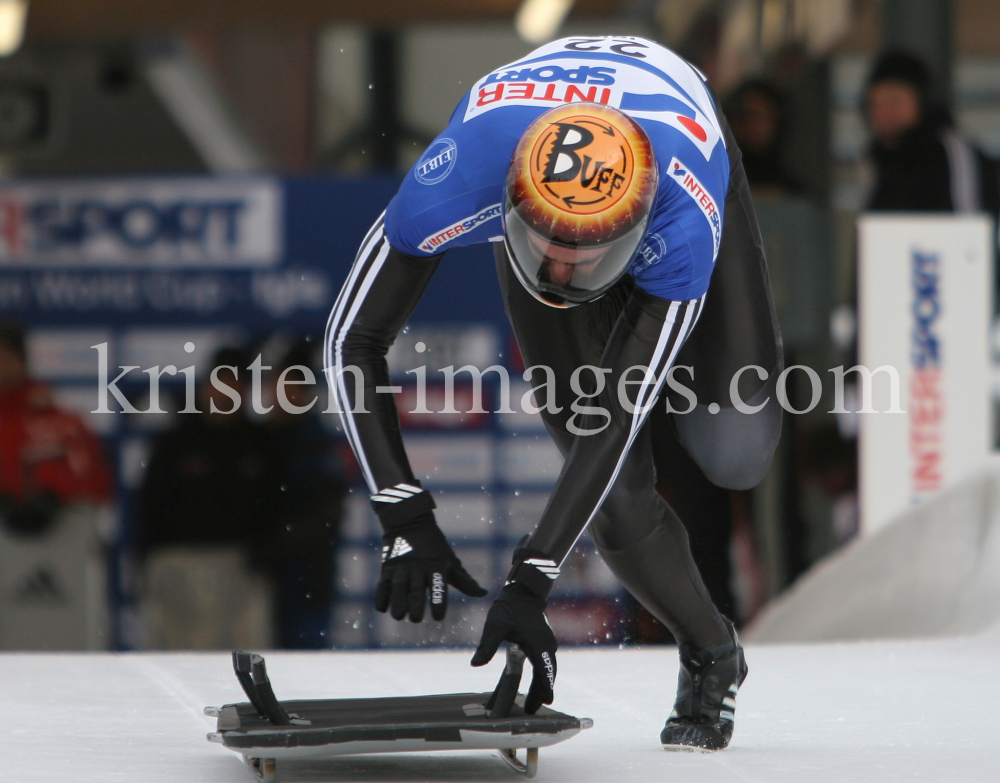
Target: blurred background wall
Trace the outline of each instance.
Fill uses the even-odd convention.
[[[339,0],[176,2],[166,0],[0,0],[0,315],[26,329],[26,360],[32,377],[49,386],[59,407],[76,414],[101,440],[114,478],[114,501],[97,504],[108,520],[92,528],[107,596],[98,631],[70,646],[139,647],[153,642],[147,554],[138,550],[139,510],[151,456],[185,405],[185,377],[163,375],[164,415],[96,414],[98,354],[91,346],[106,342],[110,364],[140,367],[118,385],[130,403],[148,407],[149,378],[142,370],[195,364],[202,385],[216,351],[227,346],[274,367],[298,343],[317,346],[326,317],[365,231],[459,100],[480,75],[529,52],[538,43],[564,35],[637,34],[673,47],[705,73],[743,147],[768,256],[788,362],[820,368],[855,362],[855,216],[866,208],[876,177],[865,109],[869,72],[881,52],[899,48],[921,57],[932,78],[932,97],[985,156],[1000,156],[1000,6],[987,0]],[[831,415],[831,391],[811,414],[787,418],[773,469],[760,487],[749,493],[723,493],[707,485],[687,500],[695,555],[713,576],[715,599],[743,622],[857,530],[856,417]],[[537,520],[559,459],[534,416],[403,416],[411,458],[438,496],[440,522],[474,575],[495,583],[504,573],[511,546]],[[344,497],[325,499],[333,591],[317,610],[304,587],[298,608],[333,618],[329,626],[303,619],[299,641],[334,646],[474,642],[485,606],[462,601],[450,622],[425,634],[372,613],[378,531],[332,413],[315,415]],[[424,342],[430,371],[453,362],[520,368],[490,260],[482,248],[451,253],[389,360],[408,395],[417,342]],[[576,570],[559,582],[552,617],[567,642],[665,640],[663,632],[624,595],[584,542],[575,556]],[[240,554],[262,597],[254,612],[271,619],[282,577],[247,549],[246,539],[215,540]],[[250,638],[294,645],[269,619]],[[213,560],[187,577],[195,594],[210,587]],[[46,568],[27,569],[11,582],[13,594]],[[175,224],[182,210],[195,208],[197,229]],[[176,232],[201,231],[196,252]],[[270,427],[268,416],[250,414],[248,426]],[[790,388],[792,400],[808,401],[808,389]],[[660,490],[681,504],[666,476]]]

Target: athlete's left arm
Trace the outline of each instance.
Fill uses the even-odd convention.
[[[570,421],[577,431],[577,436],[541,519],[527,547],[560,565],[609,492],[627,453],[658,397],[679,350],[695,325],[705,297],[683,301],[669,301],[652,295],[636,287],[614,327],[601,362],[602,380],[597,382],[601,392],[592,398],[581,398],[577,404],[590,410],[587,415],[576,414]],[[515,567],[518,582],[527,578],[546,594],[557,572],[549,571],[548,586],[531,574],[532,568]]]
[[[520,645],[533,664],[534,674],[523,709],[530,714],[553,701],[557,640],[544,616],[545,603],[561,564],[611,488],[630,447],[657,398],[681,345],[696,323],[704,298],[673,302],[651,295],[637,286],[616,323],[601,362],[603,389],[593,397],[581,399],[577,404],[588,409],[569,420],[578,433],[542,517],[530,541],[515,552],[514,565],[504,586],[488,613],[481,640],[472,660],[474,667],[488,663],[504,640]]]

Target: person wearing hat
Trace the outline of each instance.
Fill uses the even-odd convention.
[[[1000,190],[995,163],[974,147],[956,130],[948,111],[932,102],[930,73],[920,59],[906,52],[887,52],[877,61],[870,75],[865,100],[866,115],[872,135],[871,158],[875,171],[875,181],[867,207],[874,211],[936,211],[962,213],[989,212],[995,219],[1000,209]]]
[[[367,236],[331,314],[326,339],[326,372],[384,532],[382,573],[375,593],[376,609],[419,623],[429,600],[432,618],[444,618],[449,585],[476,598],[487,594],[464,569],[435,522],[432,496],[419,484],[407,460],[393,397],[378,390],[390,383],[384,356],[449,248],[491,241],[506,309],[546,428],[566,459],[538,525],[514,552],[511,571],[489,611],[473,665],[486,664],[504,641],[521,645],[535,669],[524,707],[529,714],[553,700],[557,642],[544,614],[549,593],[567,555],[587,526],[601,555],[623,584],[679,640],[681,664],[677,699],[659,738],[665,748],[715,750],[726,747],[732,735],[736,694],[748,671],[733,625],[715,608],[693,561],[682,522],[657,492],[651,444],[660,426],[675,426],[681,443],[713,483],[732,489],[752,488],[766,472],[779,435],[781,412],[773,398],[782,353],[762,248],[738,148],[700,72],[669,49],[639,37],[591,36],[557,40],[482,77],[460,101],[448,125],[419,159]],[[677,364],[692,368],[689,375],[670,376]],[[455,297],[479,297],[479,291],[456,289]],[[364,383],[349,378],[351,367],[360,369]]]

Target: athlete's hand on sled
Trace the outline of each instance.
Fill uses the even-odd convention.
[[[473,666],[483,666],[492,659],[502,642],[517,644],[532,663],[533,679],[523,707],[526,713],[534,714],[542,704],[552,704],[556,671],[556,657],[557,641],[544,613],[547,598],[553,583],[559,573],[559,566],[543,552],[529,547],[530,537],[526,535],[519,544],[512,557],[512,568],[507,577],[506,583],[488,612],[481,640],[471,662]]]
[[[554,697],[553,689],[556,673],[556,657],[557,641],[544,613],[546,601],[534,594],[523,585],[516,582],[511,582],[505,585],[489,610],[480,643],[471,661],[473,666],[483,666],[491,660],[503,641],[518,644],[532,664],[533,677],[524,705],[525,713],[534,714],[542,704],[551,704]]]
[[[389,610],[394,619],[401,620],[408,615],[412,622],[419,622],[423,619],[428,591],[430,595],[431,615],[434,620],[444,619],[447,610],[448,584],[471,597],[483,597],[488,594],[465,569],[438,527],[431,512],[427,512],[410,522],[394,527],[383,535],[382,565],[381,574],[375,593],[375,609],[381,613]]]

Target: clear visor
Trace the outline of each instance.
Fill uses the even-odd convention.
[[[586,246],[571,246],[545,239],[528,227],[514,207],[508,202],[505,217],[505,241],[515,270],[523,283],[544,295],[577,303],[593,300],[608,290],[628,268],[630,261],[644,236],[648,219],[644,218],[627,233],[610,242]]]

